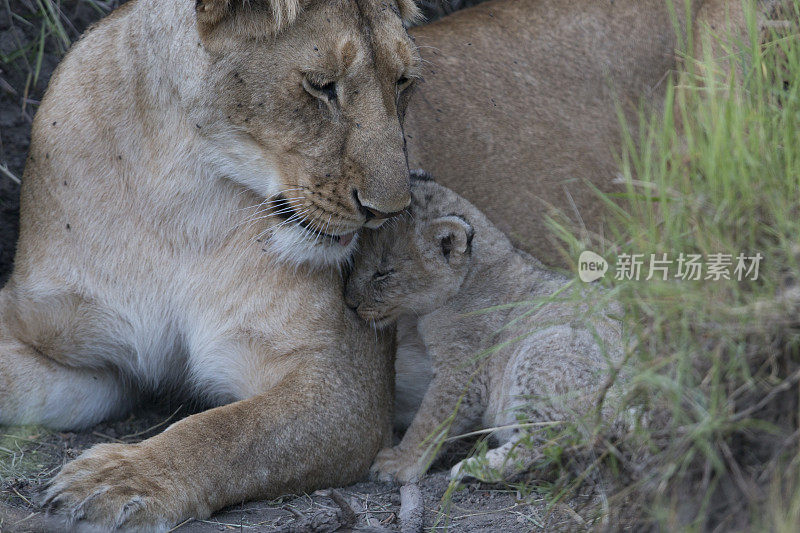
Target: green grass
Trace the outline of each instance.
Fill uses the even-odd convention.
[[[30,0],[18,1],[2,0],[0,4],[0,15],[7,20],[9,25],[23,31],[10,33],[15,49],[0,52],[0,63],[7,72],[13,69],[23,71],[27,76],[24,86],[13,88],[26,99],[38,87],[40,80],[45,81],[46,77],[42,70],[43,60],[46,53],[53,53],[59,56],[63,55],[80,35],[71,21],[71,14],[84,4],[95,12],[98,18],[110,12],[119,2],[95,0],[79,0],[71,2],[62,2],[62,0]]]
[[[631,403],[648,405],[650,423],[639,427],[619,447],[633,452],[619,465],[633,472],[645,466],[612,500],[612,505],[638,503],[635,519],[670,527],[702,529],[722,524],[734,528],[749,523],[772,529],[797,522],[800,491],[796,476],[785,475],[798,468],[798,355],[800,294],[796,290],[800,244],[800,45],[797,25],[783,25],[780,32],[763,35],[755,11],[747,10],[748,38],[722,47],[722,56],[713,57],[706,45],[704,57],[685,57],[685,70],[668,92],[662,114],[643,117],[644,126],[636,139],[627,136],[621,166],[627,192],[605,200],[612,209],[611,236],[605,243],[592,243],[592,249],[603,248],[609,261],[621,254],[655,254],[699,254],[705,259],[716,253],[732,254],[731,280],[614,281],[614,287],[628,310],[629,323],[636,324],[636,347],[629,361]],[[738,281],[733,271],[738,253],[763,255],[757,280]],[[800,21],[800,2],[789,2],[788,20]],[[575,258],[582,243],[568,237]],[[623,464],[635,457],[641,464]]]
[[[9,495],[10,489],[5,484],[20,481],[29,482],[42,476],[45,466],[49,466],[53,462],[49,450],[43,448],[51,446],[45,442],[50,432],[44,428],[32,426],[17,426],[15,427],[3,427],[0,436],[0,490],[0,501]]]
[[[800,354],[800,267],[800,30],[800,0],[789,0],[779,18],[785,21],[763,29],[754,10],[747,9],[748,38],[720,40],[716,58],[706,42],[704,57],[683,57],[683,69],[671,82],[663,108],[655,113],[642,112],[642,129],[627,133],[620,161],[624,192],[597,197],[609,207],[609,230],[604,241],[584,242],[563,225],[552,223],[574,259],[586,248],[602,254],[612,266],[605,282],[626,308],[626,323],[634,327],[624,371],[625,407],[638,407],[639,420],[623,433],[602,426],[587,436],[575,423],[549,433],[538,481],[522,481],[517,488],[544,492],[554,508],[588,487],[595,493],[582,513],[587,523],[646,526],[669,530],[748,529],[795,531],[800,520]],[[732,254],[731,280],[621,280],[613,279],[614,267],[622,254],[643,254],[645,274],[651,253],[677,259],[679,254]],[[738,253],[762,255],[758,280],[737,280],[733,273]]]

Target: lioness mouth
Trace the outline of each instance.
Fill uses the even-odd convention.
[[[356,232],[351,232],[346,234],[333,237],[335,239],[343,246],[346,246],[350,244],[354,238],[356,234]]]
[[[314,233],[314,234],[338,244],[344,247],[348,246],[353,240],[357,234],[357,232],[350,232],[345,234],[339,235],[333,235],[321,232],[308,227],[304,225],[301,225]]]
[[[275,216],[281,219],[285,222],[293,222],[299,226],[311,232],[314,236],[329,240],[344,247],[348,246],[357,235],[356,231],[349,232],[341,235],[334,235],[323,232],[310,226],[309,222],[299,216],[293,205],[281,195],[275,201],[272,210]]]

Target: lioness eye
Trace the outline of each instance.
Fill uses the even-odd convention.
[[[412,80],[406,76],[402,76],[397,80],[396,84],[399,91],[402,91],[407,88],[411,84]]]
[[[320,84],[305,77],[303,81],[304,88],[308,93],[317,98],[329,101],[334,101],[337,97],[337,88],[335,82],[329,82],[324,84]]]

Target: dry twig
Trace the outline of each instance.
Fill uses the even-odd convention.
[[[420,533],[423,531],[424,519],[424,500],[419,486],[415,484],[410,484],[400,487],[401,504],[401,508],[398,515],[400,521],[401,533]]]

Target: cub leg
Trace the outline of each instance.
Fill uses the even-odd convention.
[[[0,322],[0,425],[40,424],[53,429],[78,429],[90,426],[124,411],[129,405],[123,389],[115,376],[103,370],[71,367],[60,364],[33,348],[12,337],[7,328]]]
[[[394,447],[381,450],[376,458],[371,470],[372,475],[378,479],[387,481],[393,479],[403,483],[415,481],[425,474],[429,465],[444,449],[444,444],[433,457],[429,448],[433,442],[427,438],[442,428],[450,435],[457,434],[472,428],[480,419],[483,409],[475,383],[467,385],[470,380],[469,373],[459,376],[437,377],[433,379],[413,420],[400,443]],[[455,417],[446,428],[447,421],[455,412]],[[463,397],[459,405],[459,398]]]

